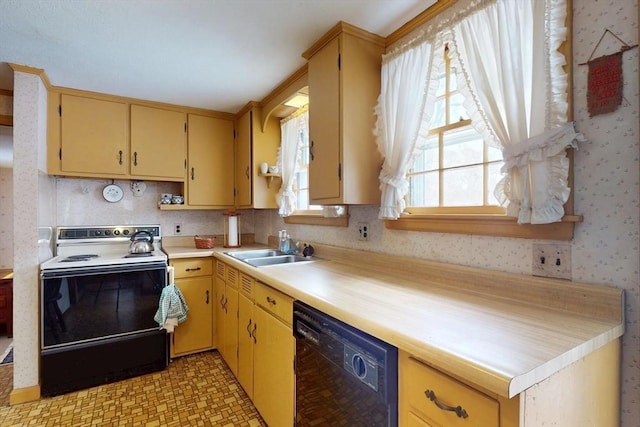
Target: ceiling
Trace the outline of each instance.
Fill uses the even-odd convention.
[[[11,70],[6,63],[13,63],[44,69],[52,85],[234,113],[251,100],[259,101],[306,62],[300,55],[328,30],[341,20],[382,36],[387,36],[432,4],[435,0],[94,0],[0,0],[0,88],[11,89],[13,82]]]

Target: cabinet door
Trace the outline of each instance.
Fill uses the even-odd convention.
[[[255,326],[253,318],[254,304],[248,297],[241,293],[239,297],[238,336],[238,373],[237,378],[248,396],[253,400],[253,365],[254,343],[253,330]]]
[[[100,175],[107,176],[118,176],[127,174],[128,142],[127,105],[123,103],[63,94],[61,98],[61,122],[60,127],[61,149],[60,158],[62,171],[92,176]]]
[[[340,155],[340,80],[339,59],[340,53],[339,38],[336,37],[318,52],[310,58],[308,69],[309,93],[310,102],[309,107],[310,156],[309,173],[309,191],[311,203],[322,203],[323,199],[337,198],[341,196],[340,164],[341,160]]]
[[[216,275],[215,280],[215,345],[223,358],[226,359],[224,352],[224,324],[226,316],[225,313],[225,281],[220,276]],[[218,260],[217,267],[221,264]]]
[[[234,203],[234,173],[233,160],[234,156],[233,129],[233,121],[211,117],[189,114],[188,119],[188,191],[187,204],[194,206],[203,206],[232,207]]]
[[[185,176],[186,158],[186,138],[185,113],[137,105],[131,105],[131,175],[143,178],[163,178],[167,180],[183,181]]]
[[[181,291],[189,308],[186,321],[176,327],[173,336],[173,354],[177,355],[182,354],[191,353],[200,350],[211,348],[213,344],[213,330],[212,313],[213,303],[212,280],[210,276],[203,276],[199,277],[176,280],[176,284]]]
[[[249,110],[239,118],[237,127],[236,146],[236,184],[237,196],[236,203],[238,207],[252,207],[252,179],[253,172],[251,166],[252,134],[252,121],[253,111]]]
[[[294,375],[293,364],[295,343],[291,328],[265,311],[260,306],[255,306],[254,313],[256,328],[255,334],[256,340],[254,347],[254,404],[269,426],[284,426],[293,424],[294,416]]]
[[[225,359],[226,363],[237,378],[238,368],[238,290],[231,287],[227,284],[225,288],[225,298],[226,306],[224,324],[224,338],[223,342]]]

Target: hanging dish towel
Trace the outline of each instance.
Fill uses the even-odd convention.
[[[177,286],[173,283],[164,288],[160,297],[158,309],[153,319],[159,324],[160,329],[165,329],[169,332],[173,332],[175,327],[185,321],[187,317],[187,313],[189,309],[186,303],[183,295]]]

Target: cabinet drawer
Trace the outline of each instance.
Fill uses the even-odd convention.
[[[171,265],[175,267],[175,277],[176,279],[200,276],[213,275],[213,260],[209,258],[192,258],[188,259],[171,260]]]
[[[240,273],[240,290],[241,294],[245,295],[252,301],[254,300],[254,296],[255,280],[254,278],[243,273]]]
[[[220,261],[216,261],[216,276],[222,280],[226,280],[226,264]]]
[[[490,397],[440,372],[409,357],[400,365],[400,375],[402,376],[401,399],[406,401],[411,412],[428,421],[450,427],[499,427],[499,403]],[[459,407],[466,412],[466,418],[459,416],[454,410],[446,410],[446,407],[453,408]],[[427,395],[431,396],[433,402]],[[410,415],[405,413],[404,417]]]
[[[239,276],[239,272],[237,269],[230,267],[227,264],[226,269],[226,274],[225,281],[227,285],[232,287],[236,289],[238,288]]]
[[[272,288],[260,282],[255,282],[255,287],[254,291],[255,299],[255,303],[259,305],[272,314],[285,322],[286,324],[291,325],[292,321],[293,309],[292,305],[293,299],[287,295]]]

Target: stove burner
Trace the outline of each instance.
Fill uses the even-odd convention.
[[[83,254],[81,255],[71,255],[59,261],[62,262],[72,262],[87,261],[100,256],[96,254]]]
[[[125,256],[125,258],[133,258],[144,257],[148,257],[153,255],[153,253],[149,252],[145,252],[147,253],[131,253]]]

